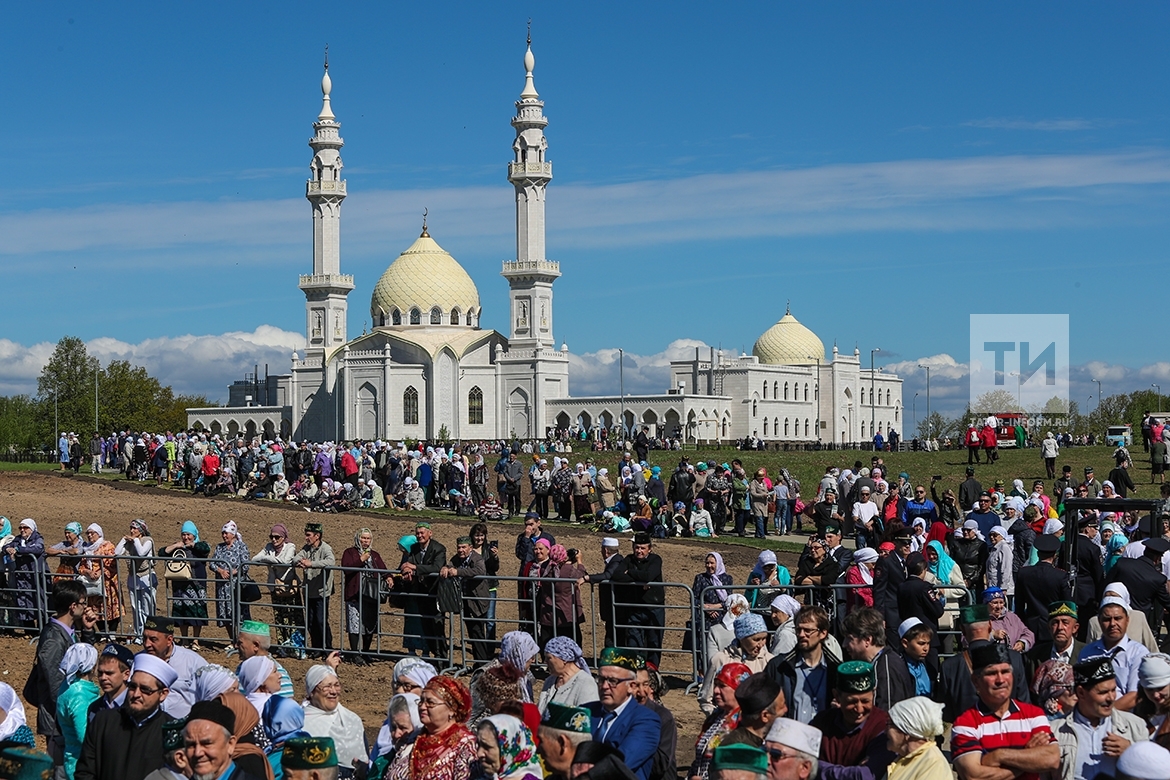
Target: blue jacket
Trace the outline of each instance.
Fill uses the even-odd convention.
[[[657,713],[631,699],[622,712],[610,726],[601,742],[619,748],[624,755],[626,765],[641,780],[649,780],[662,730],[662,723]],[[598,701],[587,705],[592,714],[592,730],[595,735],[599,733],[605,712]]]

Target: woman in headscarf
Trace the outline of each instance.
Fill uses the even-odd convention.
[[[961,603],[967,593],[966,586],[961,569],[946,551],[942,543],[933,540],[928,542],[923,552],[927,563],[924,579],[941,592],[944,597],[944,612],[939,621],[940,628],[947,630],[952,629],[956,624]]]
[[[687,774],[687,778],[697,778],[707,780],[709,767],[715,751],[724,736],[738,725],[739,708],[735,696],[735,691],[743,681],[752,675],[751,669],[742,663],[732,663],[725,666],[716,674],[712,690],[712,699],[715,708],[706,718],[701,728],[695,747],[695,758]]]
[[[554,636],[568,637],[576,642],[581,638],[584,614],[580,588],[576,585],[577,581],[587,576],[585,568],[575,561],[571,561],[569,552],[563,545],[554,544],[549,549],[550,575],[559,581],[544,583],[541,592],[543,599],[541,613],[542,617],[541,638],[545,643]],[[576,559],[575,549],[572,557]]]
[[[754,608],[769,604],[773,598],[781,592],[782,587],[789,585],[792,580],[787,568],[778,565],[775,553],[770,550],[764,550],[759,553],[757,561],[750,574],[746,584],[750,586],[763,586],[749,589],[744,593]]]
[[[611,509],[617,504],[617,493],[614,485],[612,481],[608,476],[608,468],[599,468],[597,474],[596,484],[602,509]]]
[[[1107,576],[1115,564],[1123,556],[1125,548],[1130,544],[1128,538],[1114,523],[1106,523],[1111,526],[1109,537],[1105,543],[1103,571]]]
[[[474,729],[483,718],[494,713],[502,702],[512,700],[533,704],[534,677],[529,669],[534,659],[539,653],[539,646],[529,633],[521,631],[513,631],[503,635],[499,658],[493,660],[472,676],[470,687],[471,703],[471,716],[467,723]]]
[[[794,619],[802,606],[792,596],[783,594],[774,599],[770,606],[770,620],[772,627],[772,637],[769,643],[769,649],[774,656],[788,654],[796,645],[796,636]]]
[[[59,671],[65,676],[56,704],[56,719],[64,744],[64,765],[66,776],[72,780],[85,738],[89,707],[102,693],[92,678],[98,659],[98,652],[94,646],[80,642],[69,646],[59,664]]]
[[[58,557],[59,559],[55,574],[59,575],[52,578],[53,582],[69,579],[76,579],[84,543],[81,537],[83,532],[81,524],[74,521],[66,524],[64,531],[64,541],[47,548],[46,557]]]
[[[696,601],[695,608],[701,611],[704,622],[702,628],[705,632],[721,619],[723,605],[728,595],[726,588],[734,584],[733,577],[726,572],[722,555],[717,552],[708,552],[704,559],[704,570],[696,575],[691,589]]]
[[[297,546],[288,540],[289,533],[285,524],[277,523],[271,527],[269,540],[259,552],[251,558],[252,563],[262,565],[268,570],[267,579],[273,604],[289,606],[274,606],[274,614],[276,626],[281,643],[286,643],[290,640],[293,629],[300,621],[299,598],[294,562],[297,552]]]
[[[740,663],[748,667],[754,673],[762,672],[774,654],[767,648],[769,636],[764,618],[755,613],[747,613],[737,618],[734,623],[735,640],[717,653],[710,659],[705,677],[698,696],[700,709],[705,714],[709,714],[716,708],[713,698],[714,683],[720,670],[729,664]]]
[[[739,616],[750,611],[751,607],[745,596],[735,593],[729,593],[723,603],[723,608],[721,616],[718,621],[711,624],[706,631],[704,638],[703,657],[705,664],[725,647],[735,640],[734,622]]]
[[[1044,662],[1038,666],[1032,680],[1031,688],[1033,699],[1044,711],[1049,721],[1062,720],[1071,714],[1077,700],[1074,685],[1074,674],[1072,666],[1062,661],[1053,659]]]
[[[579,707],[599,700],[599,692],[579,645],[571,638],[559,636],[549,640],[545,646],[544,657],[550,673],[544,682],[537,704],[539,711],[543,714],[551,702],[570,707]]]
[[[432,664],[414,657],[407,657],[395,663],[392,674],[392,686],[394,693],[419,693],[429,680],[437,676],[438,672]]]
[[[994,641],[1002,642],[1021,653],[1026,653],[1035,645],[1035,637],[1033,633],[1014,612],[1009,611],[1007,605],[1007,595],[1002,588],[988,587],[984,592],[982,598],[988,606],[991,625],[991,634]]]
[[[953,775],[952,768],[936,744],[936,738],[943,733],[942,711],[943,705],[922,696],[916,696],[894,704],[888,713],[890,725],[887,730],[887,746],[897,757],[889,767],[887,775],[888,780],[949,780]]]
[[[1134,714],[1144,719],[1151,728],[1150,738],[1163,747],[1170,747],[1170,656],[1160,652],[1149,654],[1141,659],[1138,672],[1139,684],[1142,693],[1134,710]]]
[[[256,709],[258,714],[262,714],[264,706],[273,695],[279,694],[282,682],[278,668],[272,657],[267,655],[261,656],[257,655],[250,658],[241,663],[238,669],[239,687],[247,699]]]
[[[812,586],[805,594],[805,604],[810,605],[817,604],[832,612],[834,595],[830,586],[836,582],[839,572],[839,566],[836,559],[829,553],[827,544],[822,540],[814,536],[809,538],[807,545],[807,554],[801,557],[794,584],[804,586]]]
[[[102,557],[84,557],[78,567],[78,576],[86,585],[89,596],[89,605],[97,611],[99,618],[97,629],[100,634],[111,634],[117,632],[122,612],[118,579],[118,570],[114,544],[105,539],[102,527],[93,522],[85,530],[86,542],[83,546],[83,551],[89,555]]]
[[[216,577],[216,600],[217,622],[227,630],[230,638],[234,641],[237,622],[233,617],[234,592],[239,581],[247,579],[247,572],[250,561],[250,553],[246,544],[240,536],[235,522],[230,521],[221,528],[222,541],[215,548],[210,565]],[[250,604],[241,600],[239,604],[239,622],[250,619]]]
[[[372,531],[368,528],[360,528],[354,538],[354,545],[343,552],[341,566],[347,569],[344,573],[344,594],[347,631],[352,661],[358,665],[367,665],[367,660],[358,653],[358,638],[361,634],[362,653],[368,653],[379,628],[380,596],[383,579],[391,583],[386,566],[379,553],[372,548]]]
[[[845,592],[847,607],[850,611],[855,608],[873,606],[873,574],[878,558],[877,551],[869,547],[862,547],[854,552],[851,564],[846,572],[845,583],[851,587]]]
[[[420,697],[417,693],[398,694],[391,697],[388,707],[388,715],[380,729],[375,745],[370,754],[370,768],[367,773],[368,780],[381,780],[398,755],[409,752],[422,726],[418,708]]]
[[[200,540],[198,528],[189,520],[182,524],[179,542],[163,547],[161,554],[179,559],[186,563],[191,574],[190,578],[174,578],[169,575],[172,591],[171,613],[183,638],[187,637],[190,628],[194,637],[193,650],[199,650],[199,640],[202,630],[208,619],[206,583],[207,579],[207,559],[211,552],[210,545]],[[182,568],[181,564],[172,564],[168,561],[167,568]]]
[[[532,734],[525,724],[512,715],[498,714],[485,719],[480,725],[477,734],[477,756],[480,774],[492,780],[543,780],[544,773]]]
[[[16,625],[26,628],[37,627],[39,614],[46,606],[40,602],[44,587],[38,587],[46,572],[45,555],[45,544],[34,520],[26,517],[19,525],[19,534],[4,550],[7,556],[14,561],[14,570],[13,585],[16,591],[15,596],[17,609],[16,616]]]
[[[333,738],[337,751],[340,777],[349,778],[353,776],[356,766],[367,761],[368,754],[363,723],[359,717],[340,703],[341,684],[334,670],[327,666],[318,664],[310,667],[305,677],[307,701],[304,705],[305,713],[304,730],[312,736]]]
[[[24,704],[11,686],[4,682],[0,682],[0,749],[11,747],[34,747],[36,743],[36,738],[33,732],[26,722]]]
[[[304,711],[301,705],[291,698],[280,696],[271,696],[265,704],[261,717],[261,724],[269,745],[266,751],[267,758],[273,770],[274,780],[282,780],[283,775],[281,761],[284,744],[289,739],[310,736],[303,730],[304,720]]]
[[[128,556],[131,574],[128,580],[128,589],[131,599],[135,641],[141,643],[146,617],[156,614],[156,599],[157,577],[154,571],[154,562],[148,559],[155,555],[154,544],[147,525],[142,519],[136,519],[131,521],[128,533],[117,544],[114,551],[117,556]]]
[[[987,587],[1000,589],[1010,598],[1014,593],[1014,585],[1013,568],[1014,554],[1010,537],[1006,529],[999,524],[990,529],[990,547],[986,565]]]
[[[438,676],[430,680],[420,696],[419,713],[422,726],[410,750],[397,753],[386,775],[390,780],[469,780],[473,763],[476,759],[476,737],[464,724],[470,715],[471,698],[460,682],[448,676]]]

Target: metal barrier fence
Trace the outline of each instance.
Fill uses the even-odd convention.
[[[600,583],[584,586],[574,579],[498,575],[456,579],[460,608],[447,614],[440,607],[437,582],[404,588],[402,571],[338,566],[303,569],[295,565],[248,562],[246,570],[222,579],[215,574],[216,559],[84,554],[64,558],[97,578],[84,580],[99,615],[98,636],[125,641],[141,641],[141,626],[147,614],[165,614],[175,619],[182,635],[225,645],[232,643],[243,620],[256,619],[269,623],[275,633],[274,653],[304,658],[306,653],[339,651],[357,658],[396,660],[408,655],[424,658],[446,673],[462,674],[495,657],[501,636],[514,629],[530,632],[542,647],[552,636],[571,636],[594,661],[607,645],[638,652],[656,662],[661,674],[688,679],[687,693],[695,691],[708,670],[706,601],[714,590],[746,593],[754,611],[767,614],[775,594],[784,593],[825,607],[835,628],[846,613],[847,594],[869,585],[710,586],[697,593],[682,583]],[[0,626],[38,632],[48,617],[51,586],[58,579],[82,579],[64,566],[56,571],[10,572],[6,587],[0,587]],[[315,576],[332,577],[332,595],[311,597],[310,580]],[[661,604],[630,595],[661,587]],[[965,587],[947,586],[948,598],[973,598]],[[474,593],[485,581],[494,587],[485,596]],[[943,629],[939,635],[956,635],[958,630]],[[571,614],[557,607],[571,604]],[[344,599],[348,582],[352,598]],[[288,577],[291,567],[299,577]]]

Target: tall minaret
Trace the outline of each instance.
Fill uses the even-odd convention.
[[[543,115],[543,104],[535,88],[533,78],[534,62],[530,33],[524,63],[526,74],[525,86],[516,105],[517,113],[511,123],[516,130],[516,139],[513,145],[515,156],[508,169],[508,178],[516,191],[517,252],[515,261],[504,261],[502,275],[509,281],[511,308],[510,344],[521,347],[534,347],[554,344],[552,325],[552,284],[559,275],[559,263],[547,260],[545,256],[545,197],[547,184],[552,179],[552,164],[546,158],[547,142],[543,132],[548,120]]]
[[[354,287],[353,276],[340,273],[340,214],[342,202],[346,196],[346,183],[341,178],[342,162],[339,151],[344,143],[339,134],[340,123],[336,121],[330,103],[331,81],[328,71],[328,53],[327,48],[322,81],[323,105],[314,126],[315,136],[308,143],[315,153],[310,166],[311,174],[306,186],[306,197],[312,205],[313,219],[313,272],[309,275],[301,275],[299,287],[306,294],[307,332],[307,355],[317,351],[329,353],[347,342],[347,296]]]

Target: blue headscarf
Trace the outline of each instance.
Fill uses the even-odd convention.
[[[181,530],[182,533],[188,533],[193,535],[196,542],[200,541],[200,537],[198,529],[193,521],[188,520],[183,523]]]
[[[0,538],[7,536],[12,536],[13,534],[11,523],[9,519],[5,516],[0,516],[0,521],[2,521],[2,525],[0,525]]]
[[[947,553],[940,542],[936,540],[928,542],[927,547],[934,550],[938,556],[938,563],[930,563],[928,558],[928,569],[943,585],[950,584],[950,575],[956,563]]]
[[[264,733],[274,745],[282,743],[292,738],[300,736],[309,736],[303,731],[304,721],[304,710],[297,702],[287,697],[277,695],[269,698],[264,705],[262,713],[262,722]]]

